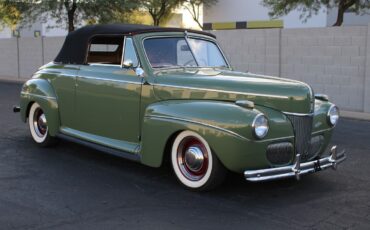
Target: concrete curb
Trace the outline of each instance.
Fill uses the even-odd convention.
[[[357,112],[349,111],[340,111],[340,113],[341,117],[354,119],[370,121],[370,113]]]
[[[0,82],[11,83],[18,83],[20,84],[24,83],[29,79],[12,79],[0,78]]]
[[[340,113],[341,117],[346,118],[361,120],[370,121],[370,113],[357,112],[351,111],[342,111],[341,109]],[[2,82],[20,84],[21,84],[28,80],[27,79],[11,80],[5,79],[1,79],[0,77],[0,83]]]

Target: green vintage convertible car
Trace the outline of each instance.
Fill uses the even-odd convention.
[[[171,163],[174,173],[182,185],[194,190],[208,190],[220,184],[224,179],[227,171],[243,174],[246,180],[255,182],[292,177],[299,179],[301,175],[335,167],[346,158],[344,152],[337,152],[335,146],[326,154],[333,130],[339,119],[339,109],[324,95],[315,95],[309,85],[293,80],[233,71],[212,34],[204,32],[180,29],[133,25],[98,25],[83,27],[68,35],[60,52],[54,61],[41,67],[22,87],[20,106],[13,109],[20,112],[22,120],[28,123],[33,140],[40,146],[50,146],[59,138],[70,140],[153,167],[159,167],[167,160]]]

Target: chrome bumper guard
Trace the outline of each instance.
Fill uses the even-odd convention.
[[[312,173],[330,168],[336,170],[338,164],[342,162],[346,159],[345,150],[337,154],[337,147],[333,146],[330,152],[331,152],[330,156],[313,161],[308,162],[300,163],[300,154],[296,154],[296,159],[293,165],[275,168],[264,169],[256,170],[248,170],[243,173],[247,181],[257,182],[281,179],[291,177],[295,177],[298,181],[301,175],[305,174]]]

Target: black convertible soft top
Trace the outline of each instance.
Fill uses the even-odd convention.
[[[177,28],[170,28],[151,26],[146,25],[124,24],[112,24],[108,25],[92,25],[83,27],[72,32],[68,34],[62,47],[62,48],[57,56],[54,61],[58,63],[69,64],[85,64],[85,60],[88,50],[88,46],[91,38],[96,35],[125,35],[129,34],[131,35],[143,33],[154,32],[182,32],[186,31],[205,35],[215,37],[213,34],[201,31],[192,30]]]

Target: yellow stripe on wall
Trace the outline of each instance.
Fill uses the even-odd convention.
[[[247,24],[247,28],[250,29],[267,28],[283,28],[284,24],[282,20],[268,20],[266,21],[248,21]]]
[[[212,23],[212,29],[215,30],[233,29],[236,29],[236,22],[225,22],[223,23]]]

